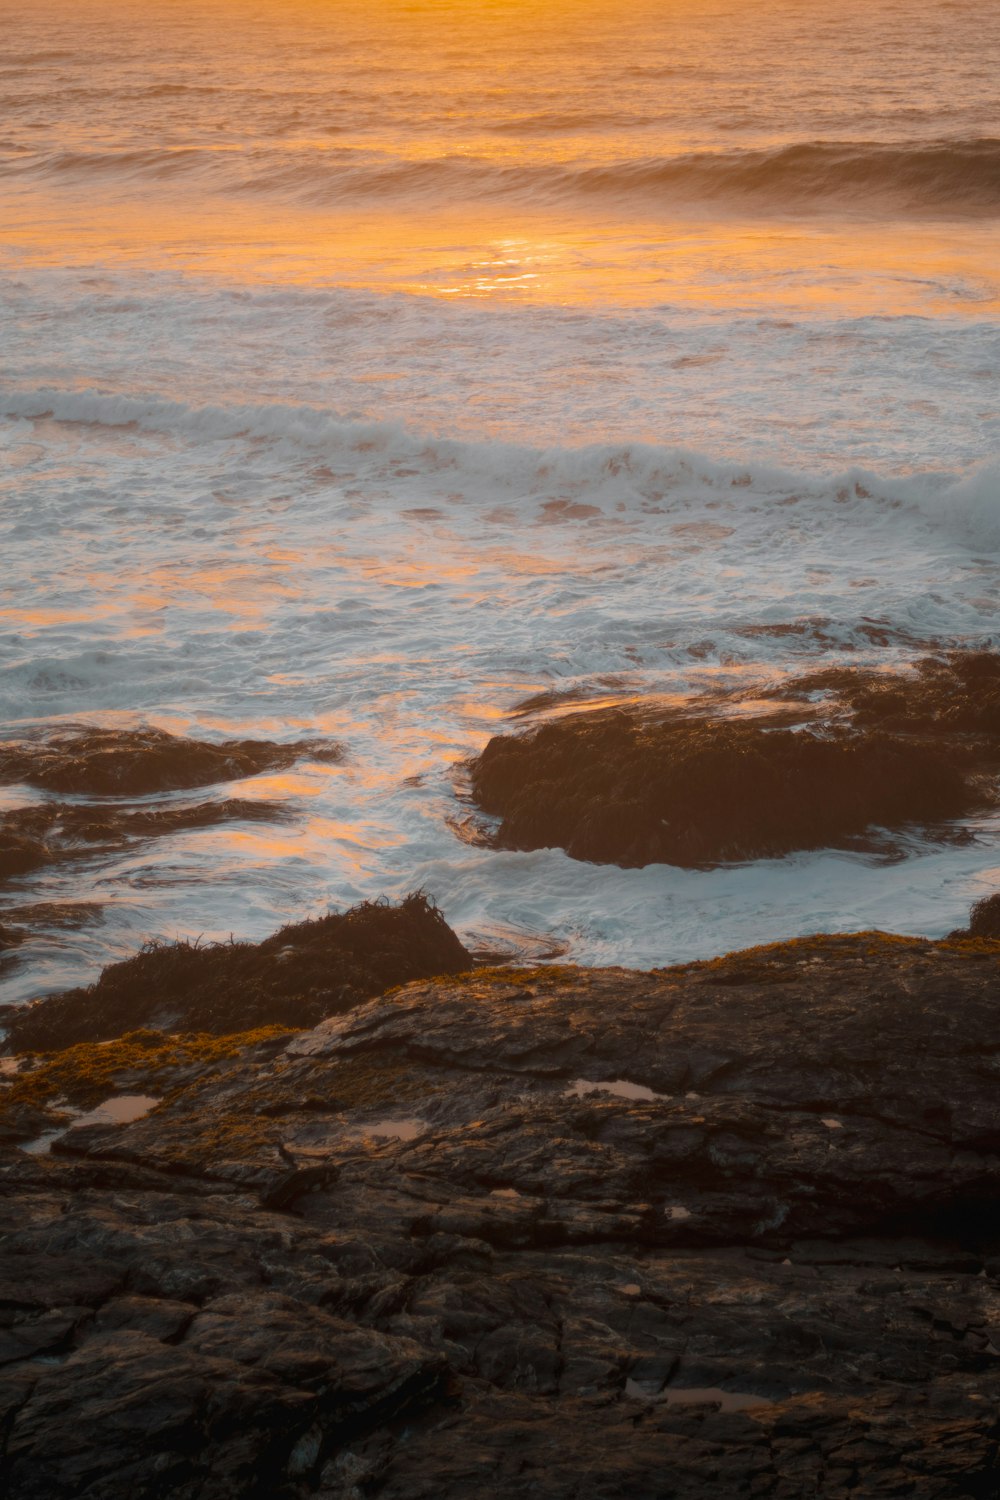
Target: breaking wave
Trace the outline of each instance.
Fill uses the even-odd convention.
[[[0,171],[45,180],[119,176],[125,181],[137,178],[194,177],[204,186],[225,191],[273,194],[314,206],[331,206],[356,199],[449,202],[461,197],[508,198],[539,206],[598,200],[618,201],[653,213],[697,201],[787,210],[818,210],[825,205],[895,211],[906,214],[985,215],[1000,213],[1000,140],[993,137],[913,143],[804,142],[768,149],[716,151],[624,159],[601,165],[580,161],[500,163],[474,155],[455,154],[419,160],[373,155],[354,149],[304,147],[291,153],[264,145],[249,151],[218,151],[207,147],[111,151],[77,150],[8,159]]]
[[[995,455],[959,474],[921,473],[886,478],[856,465],[834,474],[807,474],[767,462],[735,463],[674,446],[629,442],[543,448],[499,440],[477,441],[416,433],[399,422],[349,420],[320,408],[279,403],[223,406],[193,406],[169,400],[106,393],[44,389],[0,393],[0,414],[12,418],[50,417],[60,421],[140,430],[185,443],[240,442],[288,446],[303,461],[352,459],[389,476],[406,466],[463,481],[465,494],[493,499],[499,492],[532,503],[555,492],[584,498],[602,509],[651,514],[690,506],[693,493],[706,499],[712,491],[737,505],[777,503],[836,508],[842,520],[853,510],[898,511],[905,524],[915,518],[953,528],[963,545],[989,551],[1000,548],[1000,455]]]

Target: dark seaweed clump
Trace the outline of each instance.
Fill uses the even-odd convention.
[[[974,903],[970,911],[969,924],[967,928],[956,930],[949,934],[949,938],[971,938],[1000,940],[1000,893],[995,893]]]
[[[791,730],[783,717],[736,720],[691,712],[653,718],[633,710],[572,715],[522,736],[496,736],[469,766],[473,797],[483,811],[502,819],[493,841],[501,848],[561,847],[574,858],[629,867],[658,862],[690,867],[773,856],[822,847],[885,848],[884,830],[937,826],[969,814],[994,796],[990,775],[1000,763],[1000,657],[992,653],[968,653],[923,663],[916,674],[823,673],[791,683],[779,696],[790,698],[821,691],[831,695],[823,711],[807,706],[804,726]]]
[[[8,1051],[44,1050],[116,1037],[139,1026],[171,1031],[225,1034],[273,1024],[304,1028],[407,981],[470,969],[472,958],[432,902],[417,892],[395,907],[385,902],[365,902],[344,913],[287,926],[260,943],[236,942],[203,946],[186,942],[149,945],[132,958],[107,967],[95,984],[43,999],[13,1014],[8,1023]]]

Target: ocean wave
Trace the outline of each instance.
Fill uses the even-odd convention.
[[[340,169],[345,187],[354,193],[378,196],[438,194],[444,188],[522,197],[541,203],[599,199],[619,200],[654,211],[689,202],[713,202],[788,209],[818,207],[828,202],[911,212],[1000,213],[1000,139],[983,138],[935,143],[801,143],[764,150],[689,153],[673,157],[646,157],[599,165],[573,163],[498,165],[466,156],[415,162],[347,163]],[[287,182],[321,200],[328,185],[292,167]],[[280,188],[280,173],[267,186]]]
[[[371,155],[354,149],[304,147],[289,151],[263,146],[246,151],[197,147],[117,151],[81,150],[36,155],[4,169],[42,179],[121,175],[122,179],[186,174],[217,190],[281,195],[312,206],[332,206],[354,199],[453,203],[457,197],[518,199],[537,206],[612,200],[653,213],[690,203],[815,210],[825,205],[913,214],[1000,214],[1000,138],[984,137],[926,142],[803,142],[766,149],[704,152],[622,159],[606,164],[572,161],[510,163],[459,153],[421,160]]]
[[[601,131],[641,128],[661,122],[663,117],[657,114],[640,115],[631,110],[607,111],[580,108],[576,109],[552,110],[516,115],[492,122],[488,128],[493,133],[504,135],[558,134],[572,132],[590,133]]]
[[[52,152],[19,162],[15,170],[18,174],[44,180],[53,180],[100,175],[128,179],[134,177],[156,178],[180,173],[219,172],[222,164],[218,153],[198,147],[180,147],[164,148],[151,148],[116,151],[78,150]]]
[[[611,442],[544,448],[495,440],[477,441],[417,433],[397,422],[350,420],[320,408],[279,403],[197,407],[175,401],[84,390],[41,389],[0,392],[0,416],[24,419],[42,418],[109,428],[131,428],[188,444],[227,442],[285,445],[301,459],[354,461],[387,477],[416,472],[464,480],[467,494],[481,493],[492,502],[499,492],[532,505],[556,495],[585,501],[608,513],[655,514],[690,508],[693,496],[710,503],[722,498],[736,508],[759,504],[835,509],[839,518],[897,512],[907,526],[917,519],[952,530],[962,545],[991,553],[1000,548],[1000,455],[992,455],[961,473],[928,472],[890,478],[854,465],[838,473],[810,474],[756,460],[744,465],[679,447],[637,442]]]

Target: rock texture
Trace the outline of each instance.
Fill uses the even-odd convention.
[[[497,970],[409,985],[301,1033],[221,1039],[207,1052],[156,1037],[110,1044],[22,1067],[7,1087],[44,1125],[85,1077],[119,1095],[152,1094],[163,1102],[130,1125],[69,1124],[48,1157],[9,1144],[0,1155],[2,1468],[13,1500],[143,1497],[380,1500],[660,1500],[664,1497],[910,1496],[941,1500],[1000,1494],[1000,1115],[1000,945],[992,941],[941,943],[866,934],[795,942],[666,971]]]
[[[692,866],[781,855],[790,851],[829,847],[886,848],[886,831],[915,827],[937,830],[994,799],[1000,760],[1000,653],[982,652],[927,659],[914,672],[826,671],[773,687],[710,695],[679,705],[650,700],[615,709],[572,713],[518,735],[495,736],[468,766],[472,797],[483,811],[501,820],[486,841],[508,849],[559,847],[577,859],[635,867],[657,862]]]

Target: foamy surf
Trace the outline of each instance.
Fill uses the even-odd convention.
[[[746,688],[819,663],[906,663],[930,649],[997,642],[998,467],[889,478],[859,467],[826,476],[637,442],[552,447],[451,439],[290,403],[214,405],[41,386],[0,397],[10,452],[23,458],[7,472],[3,546],[29,584],[10,604],[0,654],[0,712],[11,727],[82,720],[113,725],[140,721],[211,736],[325,734],[347,745],[346,763],[237,784],[229,795],[283,800],[292,822],[202,829],[16,882],[7,902],[93,902],[91,919],[53,932],[6,981],[14,999],[77,980],[154,932],[161,936],[262,936],[287,919],[422,885],[477,948],[507,953],[563,950],[576,961],[654,964],[804,930],[873,924],[946,931],[995,874],[996,820],[981,819],[971,843],[912,842],[908,858],[889,864],[838,852],[694,873],[660,866],[637,872],[584,866],[556,851],[502,855],[467,842],[460,763],[541,694],[536,716],[560,706]]]
[[[1000,458],[987,459],[960,474],[924,473],[892,478],[855,465],[843,472],[816,475],[765,462],[737,463],[682,449],[646,443],[600,443],[568,447],[537,448],[503,441],[472,442],[415,433],[400,423],[349,420],[318,408],[288,404],[194,407],[184,403],[86,390],[0,391],[0,414],[30,422],[50,418],[58,422],[157,434],[175,442],[202,445],[235,443],[268,445],[271,462],[315,460],[354,464],[372,476],[445,486],[452,481],[462,487],[462,499],[471,506],[514,502],[529,519],[565,521],[690,513],[692,506],[748,512],[761,504],[837,509],[838,526],[851,511],[867,518],[898,510],[903,529],[921,519],[952,530],[967,546],[990,549],[1000,544]]]

